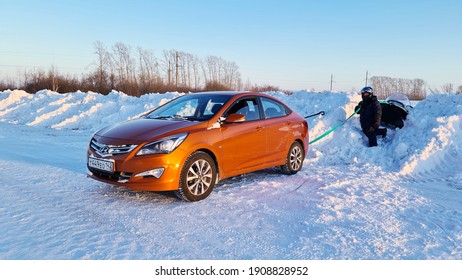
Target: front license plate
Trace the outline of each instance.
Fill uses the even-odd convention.
[[[114,171],[114,161],[112,160],[107,160],[90,157],[88,159],[88,166],[102,171],[113,173]]]

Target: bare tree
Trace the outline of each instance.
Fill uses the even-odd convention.
[[[0,91],[11,89],[11,90],[17,88],[18,88],[17,83],[17,81],[15,81],[15,78],[7,77],[2,80],[4,81],[0,81]]]
[[[200,59],[195,55],[191,58],[192,60],[192,68],[194,84],[194,89],[197,90],[201,85],[201,81],[202,81],[200,73]]]
[[[206,83],[213,82],[219,82],[219,58],[215,56],[208,56],[203,60],[202,65],[203,73],[205,80]]]
[[[176,78],[176,73],[178,70],[179,65],[178,65],[176,61],[176,57],[177,51],[173,49],[169,51],[164,50],[163,53],[162,70],[163,68],[166,78],[166,83],[167,83],[169,87],[177,83]]]
[[[202,79],[200,70],[201,60],[195,55],[185,52],[173,49],[168,51],[164,50],[163,52],[162,69],[165,74],[165,80],[168,85],[178,87],[194,89],[199,89],[201,86]]]
[[[118,84],[122,91],[129,93],[133,95],[139,95],[139,92],[137,91],[136,64],[132,56],[131,48],[124,44],[119,42],[113,46],[112,61],[114,65],[118,80]]]
[[[413,86],[412,91],[409,95],[409,98],[413,100],[420,100],[425,98],[426,96],[426,84],[424,80],[420,79],[414,79],[413,82]]]
[[[111,55],[107,49],[101,41],[96,41],[94,44],[95,49],[95,53],[97,56],[96,61],[93,63],[96,65],[96,69],[93,75],[93,79],[95,80],[97,92],[105,93],[111,90],[114,85],[114,74],[110,75],[111,69],[111,65],[112,61],[111,59]]]
[[[237,90],[241,88],[242,84],[239,68],[235,62],[226,62],[224,66],[224,78],[223,83],[229,87]]]
[[[139,64],[139,71],[138,76],[139,86],[142,92],[145,93],[153,90],[155,85],[161,84],[162,82],[159,71],[159,64],[156,58],[151,50],[145,50],[140,47],[138,48]]]
[[[202,64],[203,71],[206,84],[214,83],[214,84],[218,83],[229,89],[238,89],[242,87],[242,83],[238,67],[236,63],[227,61],[220,57],[212,56],[207,56]]]
[[[52,65],[48,72],[48,82],[50,86],[49,89],[51,89],[53,91],[58,92],[59,88],[59,78],[57,70],[55,66],[53,65]]]
[[[451,83],[447,83],[443,85],[442,88],[442,93],[454,93],[454,85]]]
[[[199,68],[200,68],[200,59],[196,56],[192,54],[185,52],[177,52],[177,59],[179,66],[178,68],[180,73],[180,84],[189,88],[199,89],[200,85],[201,80]]]

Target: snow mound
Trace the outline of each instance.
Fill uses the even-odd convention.
[[[462,162],[461,158],[462,154],[460,139],[462,139],[462,95],[432,95],[417,105],[410,116],[406,124],[406,128],[395,141],[397,142],[396,148],[404,160],[401,172],[403,174],[409,174],[413,173],[422,174],[434,172],[443,172],[443,174],[453,174],[459,172]]]
[[[354,108],[361,99],[357,93],[345,93],[329,92],[317,93],[302,91],[289,95],[279,92],[270,92],[266,93],[283,101],[300,114],[304,116],[323,111],[325,115],[308,119],[310,136],[311,141],[330,129],[340,124],[339,128],[310,146],[307,161],[311,164],[330,166],[356,164],[381,166],[384,170],[399,171],[402,175],[417,174],[425,174],[431,172],[455,172],[455,167],[445,165],[447,160],[460,162],[461,148],[458,139],[462,139],[461,131],[462,95],[441,94],[433,95],[420,102],[410,113],[403,129],[389,129],[387,137],[379,140],[379,147],[367,148],[365,135],[361,132],[358,115],[345,122],[345,120],[354,113]],[[0,121],[25,125],[61,129],[94,131],[117,122],[137,117],[179,95],[181,93],[147,94],[138,98],[114,91],[105,96],[94,92],[74,92],[61,94],[44,89],[32,95],[20,90],[0,92]]]
[[[151,94],[144,95],[139,98],[129,96],[121,92],[113,91],[106,96],[92,92],[74,92],[61,94],[47,90],[40,91],[35,94],[29,94],[19,90],[0,92],[0,121],[33,126],[47,127],[55,129],[88,130],[95,130],[115,123],[124,120],[138,116],[142,113],[152,109],[179,95],[179,93]]]
[[[301,115],[309,115],[323,110],[327,114],[308,119],[311,141],[337,125],[335,131],[310,145],[303,169],[293,176],[282,175],[278,167],[229,178],[219,182],[210,197],[197,203],[185,203],[167,194],[136,192],[94,181],[86,177],[86,150],[92,133],[102,127],[133,118],[181,94],[177,93],[151,94],[136,98],[115,91],[106,96],[91,92],[77,92],[61,94],[45,90],[32,94],[21,91],[0,91],[0,173],[0,215],[0,259],[298,259],[462,259],[462,206],[461,137],[462,95],[433,95],[422,101],[412,110],[402,129],[390,130],[386,138],[380,138],[378,147],[368,148],[366,139],[361,131],[358,116],[352,115],[360,97],[353,93],[316,93],[301,91],[289,96],[278,92],[266,93],[284,101]]]

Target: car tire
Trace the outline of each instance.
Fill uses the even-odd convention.
[[[299,171],[301,170],[305,156],[304,150],[302,146],[299,142],[295,141],[291,146],[289,150],[287,155],[285,164],[281,167],[283,173],[290,175],[295,174]]]
[[[198,201],[204,199],[209,196],[213,189],[216,181],[217,174],[217,170],[215,162],[209,154],[201,151],[197,151],[190,155],[183,165],[180,175],[179,188],[175,193],[177,197],[185,201]]]

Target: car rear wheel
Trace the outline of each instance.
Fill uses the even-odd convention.
[[[179,189],[174,193],[181,199],[187,201],[198,201],[206,198],[212,191],[216,182],[217,170],[215,163],[211,156],[205,152],[197,151],[189,156],[182,168],[180,175]]]
[[[302,168],[305,155],[304,156],[304,151],[302,145],[298,142],[294,142],[291,146],[288,152],[286,159],[286,163],[282,166],[281,165],[282,171],[286,174],[294,174],[298,172]]]

